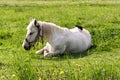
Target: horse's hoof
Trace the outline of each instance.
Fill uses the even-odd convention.
[[[34,53],[38,55],[39,54],[43,54],[43,51],[39,51],[41,50],[35,52],[37,53]]]
[[[44,54],[44,57],[51,57],[53,56],[49,53],[50,54]]]

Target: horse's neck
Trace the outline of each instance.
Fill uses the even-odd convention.
[[[60,36],[58,35],[60,35],[64,32],[63,28],[60,27],[54,24],[50,23],[43,22],[42,25],[43,26],[43,30],[44,38],[49,42],[53,40],[53,38],[56,38]]]

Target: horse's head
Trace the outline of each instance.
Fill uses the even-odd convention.
[[[31,19],[29,24],[27,28],[27,32],[26,37],[24,40],[23,45],[22,45],[25,50],[30,50],[30,49],[39,39],[39,37],[42,37],[41,31],[42,33],[40,26],[40,25],[35,19]]]

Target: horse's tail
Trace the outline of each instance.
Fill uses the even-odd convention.
[[[83,27],[79,25],[75,25],[75,27],[80,28],[78,29],[83,30]]]

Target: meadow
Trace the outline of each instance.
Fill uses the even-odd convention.
[[[120,1],[118,0],[109,0],[111,1],[105,0],[59,0],[28,0],[30,1],[24,0],[3,0],[5,1],[0,1],[0,80],[120,80]],[[48,58],[46,58],[42,55],[35,55],[35,51],[41,48],[42,48],[42,46],[40,42],[35,48],[33,48],[29,51],[25,51],[22,47],[22,43],[25,37],[27,31],[26,28],[29,23],[29,18],[34,18],[41,21],[45,21],[54,23],[61,26],[62,27],[72,28],[75,26],[74,25],[78,24],[89,30],[92,36],[92,41],[93,45],[92,49],[89,49],[89,50],[82,53],[71,54],[67,55]]]

